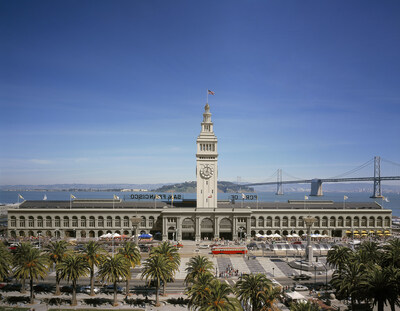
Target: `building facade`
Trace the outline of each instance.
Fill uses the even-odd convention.
[[[196,166],[197,194],[196,202],[186,201],[173,204],[156,200],[152,201],[90,200],[54,201],[25,201],[16,208],[8,209],[8,225],[7,232],[9,237],[45,236],[59,238],[97,238],[106,233],[133,234],[137,228],[140,233],[150,233],[162,240],[194,240],[222,238],[228,240],[253,237],[257,234],[268,234],[277,233],[281,235],[287,235],[295,233],[300,235],[306,232],[304,217],[313,216],[316,220],[312,227],[312,232],[335,237],[342,237],[347,235],[366,236],[370,235],[387,236],[391,234],[392,213],[375,202],[346,203],[345,208],[342,203],[327,201],[290,201],[283,203],[242,201],[238,203],[231,201],[217,201],[218,160],[217,141],[211,119],[210,107],[206,103],[200,134],[197,139]],[[142,219],[140,223],[135,223],[138,218]]]

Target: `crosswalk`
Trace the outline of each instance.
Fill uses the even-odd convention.
[[[292,276],[290,275],[299,273],[292,268],[289,267],[285,259],[274,259],[263,257],[224,257],[214,258],[216,257],[209,257],[210,261],[212,261],[218,273],[226,271],[228,266],[235,270],[239,270],[239,275],[244,274],[250,274],[263,273],[269,278],[275,277],[275,278]],[[191,258],[181,258],[181,262],[178,270],[175,275],[175,279],[185,279],[187,264]],[[141,266],[137,266],[132,274],[132,279],[141,279]],[[303,272],[302,273],[312,276],[313,272]]]

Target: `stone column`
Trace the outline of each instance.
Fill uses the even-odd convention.
[[[251,217],[246,217],[246,232],[247,236],[246,239],[247,241],[250,240],[251,236]]]
[[[217,239],[219,238],[219,217],[217,216],[215,217],[214,218],[214,238]]]
[[[309,266],[312,266],[313,256],[313,249],[311,243],[311,227],[313,223],[314,223],[316,219],[315,218],[311,216],[306,216],[308,217],[304,218],[304,222],[307,228],[307,246],[306,248],[307,260],[309,264]]]
[[[177,238],[177,241],[182,241],[182,228],[181,217],[177,217],[177,234],[176,232],[177,236],[176,234]]]
[[[233,216],[232,219],[232,240],[236,239],[238,236],[238,218],[235,216]]]
[[[195,218],[195,241],[200,241],[201,239],[201,233],[200,222],[200,218],[201,217],[197,216]]]
[[[168,230],[167,221],[167,217],[163,216],[162,223],[163,223],[162,228],[162,241],[167,241],[168,239]]]

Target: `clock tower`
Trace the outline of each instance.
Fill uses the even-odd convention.
[[[214,133],[211,118],[210,108],[207,102],[205,107],[205,111],[203,114],[203,121],[201,124],[201,132],[197,139],[197,151],[196,155],[197,163],[196,169],[197,187],[197,208],[217,208],[217,181],[218,173],[217,160],[218,156],[217,149],[217,138]]]

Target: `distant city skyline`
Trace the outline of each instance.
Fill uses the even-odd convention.
[[[301,178],[329,178],[350,170],[377,156],[400,164],[400,41],[400,1],[336,1],[332,2],[310,1],[255,1],[249,2],[235,1],[169,2],[152,1],[80,1],[0,2],[0,140],[0,185],[31,184],[113,183],[148,184],[195,181],[196,145],[208,88],[216,93],[209,98],[215,133],[218,138],[219,166],[218,179],[228,181],[259,182],[268,180],[279,168],[290,175]],[[386,163],[382,165],[382,175],[400,175],[400,167]],[[368,166],[357,174],[373,176],[373,167]]]

